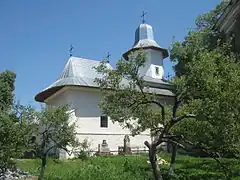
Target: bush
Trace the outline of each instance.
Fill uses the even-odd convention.
[[[91,145],[86,138],[85,140],[84,138],[83,142],[79,143],[79,145],[75,153],[74,152],[75,158],[76,159],[86,160],[89,156],[90,158],[90,151],[91,153],[90,147]]]

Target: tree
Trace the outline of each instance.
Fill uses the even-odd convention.
[[[0,74],[0,106],[1,104],[0,108],[1,112],[4,111],[9,110],[10,108],[13,104],[13,99],[14,95],[13,92],[15,88],[14,89],[14,84],[16,76],[16,74],[10,71],[7,70],[1,73]]]
[[[222,1],[219,5],[215,6],[217,7],[209,12],[208,12],[197,17],[195,25],[197,27],[189,31],[183,42],[174,42],[170,50],[170,59],[174,62],[176,62],[176,65],[174,67],[177,76],[179,76],[187,72],[185,65],[187,63],[192,61],[194,55],[199,53],[202,49],[210,51],[218,46],[218,41],[224,39],[223,35],[218,32],[213,30],[213,28],[215,25],[217,21],[225,9],[228,3],[227,1]]]
[[[213,30],[213,27],[226,6],[227,2],[222,2],[213,10],[197,18],[195,30],[190,31],[183,42],[174,42],[171,49],[171,60],[178,64],[174,67],[177,76],[174,79],[175,83],[183,85],[177,87],[177,92],[184,100],[185,108],[190,109],[197,115],[196,121],[185,121],[180,123],[178,127],[174,129],[175,134],[181,132],[192,147],[200,149],[212,157],[220,163],[223,168],[228,168],[221,163],[217,157],[239,157],[240,153],[239,149],[240,145],[240,140],[238,136],[240,129],[240,122],[238,116],[239,103],[237,97],[239,94],[239,80],[240,76],[239,65],[239,54],[232,52],[231,39],[226,39],[218,32]],[[227,179],[231,174],[231,170],[225,171]]]
[[[161,170],[158,165],[156,156],[160,149],[160,145],[165,142],[169,142],[177,145],[181,145],[175,140],[181,138],[181,136],[174,134],[170,134],[170,130],[183,119],[195,117],[193,114],[183,112],[177,113],[180,103],[180,102],[177,98],[173,98],[174,103],[172,107],[167,106],[161,100],[160,96],[154,93],[150,93],[149,89],[146,83],[138,73],[140,68],[145,64],[146,59],[143,51],[139,51],[136,56],[132,55],[127,62],[122,59],[118,61],[115,70],[110,70],[104,60],[96,69],[103,76],[95,80],[99,85],[103,93],[103,99],[100,104],[100,107],[104,113],[108,115],[113,121],[117,121],[124,127],[130,129],[133,135],[135,135],[150,129],[154,139],[152,142],[144,141],[149,150],[149,158],[153,170],[153,174],[156,180],[160,180],[163,179]]]
[[[166,106],[160,99],[158,95],[150,92],[148,86],[138,74],[139,68],[144,65],[146,59],[143,52],[131,57],[129,61],[121,60],[117,63],[115,71],[108,69],[105,62],[95,69],[102,74],[101,78],[96,79],[103,93],[103,99],[99,105],[105,114],[109,115],[112,120],[120,123],[131,130],[133,134],[137,134],[150,128],[155,140],[150,143],[146,141],[145,144],[149,149],[149,158],[152,166],[155,179],[162,179],[161,171],[156,163],[156,157],[159,145],[163,142],[167,142],[172,144],[175,150],[173,150],[170,170],[172,171],[176,152],[176,145],[187,150],[187,145],[198,148],[215,159],[223,168],[227,168],[218,160],[219,154],[222,155],[227,152],[231,152],[236,156],[239,151],[239,121],[238,117],[239,103],[235,97],[239,95],[239,65],[238,56],[232,53],[229,43],[224,43],[224,39],[216,32],[212,32],[212,27],[225,7],[226,2],[223,2],[212,11],[199,17],[196,22],[197,28],[189,33],[183,42],[177,42],[173,44],[171,51],[171,59],[178,63],[175,67],[176,75],[172,82],[175,95],[173,106]],[[226,178],[229,178],[229,174],[225,171]]]
[[[18,105],[16,108],[9,113],[5,112],[0,112],[0,135],[1,139],[0,140],[0,168],[3,172],[4,171],[8,168],[12,168],[14,164],[11,158],[18,158],[23,156],[23,152],[27,150],[29,140],[30,140],[31,125],[32,115],[32,110],[30,107],[26,107]]]
[[[238,154],[237,148],[239,143],[237,136],[237,132],[239,132],[239,121],[237,117],[237,113],[238,103],[235,98],[238,94],[239,64],[239,56],[232,52],[231,39],[225,40],[222,35],[212,29],[220,15],[221,15],[226,6],[227,2],[222,2],[213,10],[198,17],[196,23],[196,29],[190,32],[183,42],[175,42],[171,49],[171,60],[176,62],[177,64],[175,68],[177,76],[175,79],[181,80],[184,84],[181,90],[185,97],[186,104],[188,104],[190,100],[195,102],[195,110],[199,114],[201,114],[201,120],[208,120],[200,123],[203,127],[208,127],[203,129],[194,127],[198,133],[194,135],[190,132],[188,133],[192,135],[192,140],[195,140],[203,145],[211,148],[214,153],[219,153],[223,156],[230,153],[235,156]],[[197,123],[193,123],[192,125],[197,125]]]
[[[14,84],[16,76],[14,72],[7,71],[0,73],[0,138],[0,168],[3,172],[14,164],[11,158],[20,157],[22,156],[24,151],[26,150],[29,139],[30,126],[33,116],[33,111],[31,107],[25,107],[18,104],[15,105],[13,101],[14,96],[13,94],[14,88]]]
[[[70,152],[69,147],[73,147],[77,146],[75,127],[75,124],[69,122],[69,118],[71,114],[67,106],[61,106],[59,107],[47,109],[42,109],[41,112],[37,113],[35,122],[36,121],[33,134],[35,137],[35,139],[32,144],[33,149],[34,149],[39,156],[41,160],[41,169],[38,180],[42,180],[43,179],[44,173],[46,167],[47,161],[47,157],[51,151],[59,149],[61,150],[65,150],[66,152]]]
[[[240,141],[239,137],[240,127],[239,110],[240,106],[238,97],[240,93],[239,89],[240,85],[240,64],[237,56],[229,50],[232,48],[227,44],[223,44],[210,51],[208,49],[203,50],[199,53],[194,55],[192,61],[185,64],[187,73],[179,77],[175,77],[175,81],[181,81],[182,85],[178,90],[184,100],[183,101],[185,107],[196,115],[195,121],[191,121],[187,120],[180,123],[173,131],[175,133],[180,133],[184,136],[184,140],[193,147],[203,151],[218,161],[225,172],[227,179],[231,174],[231,170],[225,171],[226,167],[216,158],[221,157],[227,157],[231,154],[231,157],[239,157],[240,153]]]

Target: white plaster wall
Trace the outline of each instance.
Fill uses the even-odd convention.
[[[149,59],[151,63],[151,64],[163,66],[163,59],[162,52],[150,49],[149,51],[148,49],[148,52],[151,58]]]
[[[53,97],[51,97],[45,101],[47,109],[48,108],[50,108],[56,106],[65,105],[70,103],[67,96],[67,92],[65,91],[59,90],[62,92],[58,92],[60,93],[56,96],[53,95]]]
[[[139,75],[142,76],[148,76],[154,78],[162,79],[164,75],[163,60],[162,52],[150,49],[146,50],[143,51],[146,53],[146,57],[147,59],[143,68],[142,66],[139,71]],[[159,75],[156,74],[155,67],[158,67],[159,69]]]
[[[98,147],[98,144],[101,144],[103,140],[106,140],[111,151],[117,151],[119,146],[123,146],[123,140],[125,135],[130,135],[131,142],[131,146],[135,147],[139,147],[140,150],[144,150],[144,141],[149,140],[150,142],[150,137],[148,132],[145,132],[140,135],[133,137],[131,137],[129,129],[123,129],[118,122],[113,123],[109,118],[108,123],[108,127],[104,128],[100,127],[100,116],[103,115],[98,105],[100,101],[101,97],[101,93],[99,89],[88,88],[78,87],[72,87],[65,89],[65,92],[61,93],[57,96],[53,98],[48,100],[48,105],[53,106],[57,106],[68,103],[75,111],[69,120],[76,123],[77,136],[79,140],[83,141],[86,137],[90,142],[92,147],[90,147],[93,151],[97,151]],[[62,157],[67,157],[62,151]]]
[[[109,149],[110,147],[111,152],[116,153],[118,152],[118,146],[123,146],[124,140],[123,142],[125,134],[108,134],[110,135],[104,134],[81,134],[81,133],[76,136],[82,141],[86,138],[91,145],[91,151],[92,151],[96,152],[98,149],[98,144],[101,144],[103,140],[107,140],[106,141],[108,144]],[[146,149],[145,144],[144,146],[144,141],[148,140],[149,141],[151,140],[149,135],[138,135],[134,137],[133,137],[130,135],[129,134],[130,140],[130,144],[132,148],[132,149],[136,150],[137,149],[142,150]]]

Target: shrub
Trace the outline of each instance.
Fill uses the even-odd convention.
[[[86,138],[85,140],[84,138],[83,142],[79,143],[79,145],[77,149],[74,154],[76,159],[86,160],[89,156],[90,158],[90,154],[91,150],[90,147],[91,145]]]

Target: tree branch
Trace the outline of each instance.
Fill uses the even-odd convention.
[[[150,143],[147,141],[145,141],[144,143],[150,150]]]
[[[183,137],[183,135],[164,135],[163,138],[167,138],[170,139],[175,138],[182,139]]]
[[[176,95],[175,98],[173,109],[172,116],[174,119],[176,116],[177,111],[181,103],[182,102],[178,101]]]
[[[184,115],[174,118],[173,117],[174,124],[186,118],[194,118],[197,116],[193,114],[184,114]]]
[[[186,150],[185,146],[178,142],[174,140],[170,139],[162,139],[162,142],[169,142],[175,145],[177,145],[177,146]]]
[[[51,146],[50,149],[49,147],[45,153],[45,154],[49,154],[47,153],[54,148],[57,148],[57,145],[53,145],[55,146]]]

